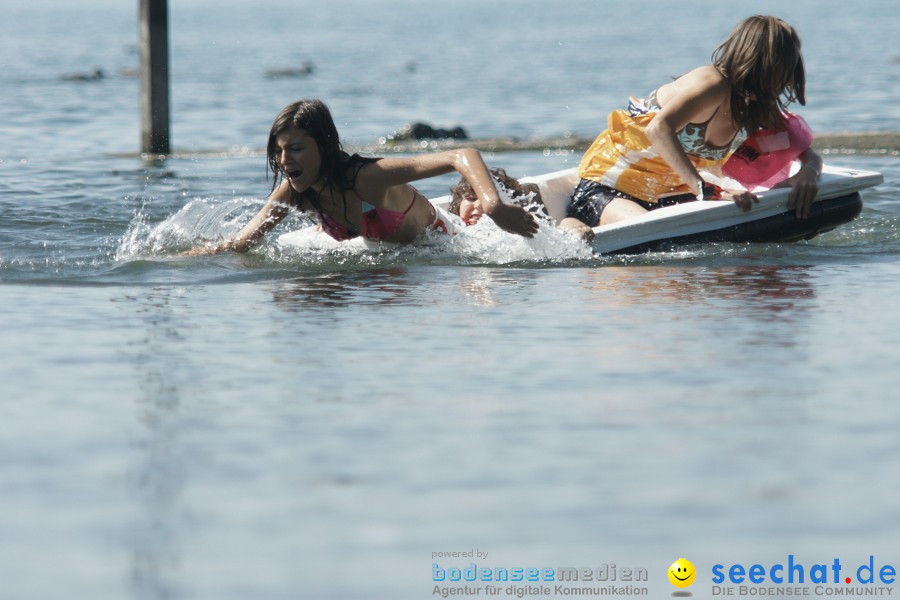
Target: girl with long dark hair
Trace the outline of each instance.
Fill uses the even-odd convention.
[[[744,138],[764,128],[771,129],[787,126],[786,105],[795,101],[805,105],[805,72],[800,40],[795,30],[782,20],[769,16],[753,16],[739,23],[733,32],[713,53],[712,64],[695,69],[663,85],[641,100],[632,98],[628,108],[611,112],[607,127],[586,152],[579,167],[580,180],[561,226],[578,230],[586,237],[592,236],[589,227],[615,222],[674,202],[717,199],[730,200],[746,211],[759,199],[746,190],[720,191],[704,182],[699,170],[722,165]],[[796,174],[780,184],[792,186],[788,205],[800,219],[806,218],[817,191],[823,160],[809,147],[799,155],[802,166]]]
[[[413,181],[457,171],[471,183],[485,212],[505,231],[532,238],[538,227],[532,216],[520,207],[502,202],[480,153],[472,148],[397,158],[366,158],[346,153],[342,148],[337,130],[327,105],[318,100],[300,100],[285,107],[275,119],[270,132],[267,147],[268,165],[274,176],[272,191],[266,204],[235,238],[211,250],[232,250],[243,252],[285,218],[291,207],[313,213],[326,233],[339,241],[362,236],[370,240],[397,243],[408,243],[436,223],[436,208],[409,183]]]

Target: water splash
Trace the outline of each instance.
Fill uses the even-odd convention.
[[[489,264],[532,263],[554,263],[592,259],[594,255],[590,246],[571,233],[560,229],[548,218],[537,216],[540,228],[534,238],[529,239],[504,232],[489,218],[482,218],[477,224],[464,228],[459,234],[443,240],[446,249],[468,261]]]
[[[261,200],[242,198],[221,202],[206,198],[189,201],[181,210],[155,225],[148,213],[146,203],[142,204],[136,211],[116,250],[115,260],[122,261],[151,256],[171,255],[198,246],[218,243],[236,234],[261,206]]]
[[[313,266],[317,268],[375,266],[402,264],[554,266],[588,266],[633,265],[706,261],[720,262],[775,253],[775,257],[802,255],[812,250],[782,246],[714,244],[691,246],[662,247],[652,252],[633,255],[596,255],[589,246],[569,232],[557,228],[551,219],[540,213],[535,214],[540,226],[535,238],[529,239],[504,232],[489,218],[483,218],[475,225],[465,226],[459,221],[455,236],[430,230],[409,245],[384,244],[367,241],[361,238],[338,243],[306,217],[293,211],[274,233],[250,252],[255,264],[282,267]],[[207,198],[197,198],[156,224],[145,202],[136,210],[114,254],[115,261],[122,262],[173,257],[188,249],[215,244],[232,237],[258,212],[263,200],[244,198],[223,201]],[[838,233],[814,240],[813,246],[858,246],[857,239],[871,240],[872,234],[860,229],[870,224],[865,219]],[[891,219],[877,228],[892,247],[898,236],[896,223]]]
[[[355,260],[364,264],[382,264],[386,262],[435,262],[449,264],[485,264],[502,265],[518,263],[555,263],[593,259],[594,255],[590,247],[570,233],[559,229],[547,218],[538,217],[540,227],[536,237],[529,239],[504,232],[489,218],[482,218],[477,224],[466,227],[460,225],[458,234],[452,235],[430,230],[410,245],[383,244],[368,242],[360,238],[345,242],[337,242],[316,227],[309,227],[277,237],[278,259],[284,261],[310,261],[335,260],[341,262]]]

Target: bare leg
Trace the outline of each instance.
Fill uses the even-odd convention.
[[[614,198],[604,208],[600,218],[600,225],[602,226],[645,214],[647,210],[636,203],[624,198]]]
[[[627,199],[623,198],[614,198],[606,205],[601,215],[599,225],[606,225],[645,214],[647,210],[638,204]],[[588,243],[592,241],[595,235],[592,228],[576,218],[566,217],[560,221],[559,227],[571,231]]]

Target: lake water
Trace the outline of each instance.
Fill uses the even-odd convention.
[[[136,66],[136,1],[6,0],[0,22],[0,340],[0,600],[77,597],[167,599],[434,598],[433,563],[443,568],[590,567],[647,568],[649,597],[670,596],[666,570],[681,555],[697,565],[694,597],[711,598],[713,565],[841,562],[850,578],[867,560],[900,567],[900,409],[897,404],[900,321],[894,311],[900,290],[900,166],[896,155],[827,155],[831,164],[883,172],[886,183],[865,193],[861,218],[810,242],[797,244],[707,245],[627,257],[600,257],[549,229],[532,242],[509,238],[486,223],[451,241],[365,254],[334,245],[287,246],[277,236],[309,224],[294,216],[253,253],[190,259],[177,255],[200,238],[228,235],[255,213],[268,189],[263,156],[145,160],[132,156],[139,146],[139,83],[126,72]],[[186,151],[262,147],[274,113],[298,97],[326,99],[348,144],[368,144],[414,121],[466,128],[472,137],[590,135],[602,128],[609,109],[700,63],[738,20],[754,12],[778,14],[797,26],[804,41],[809,81],[806,117],[816,131],[900,131],[899,12],[893,0],[730,3],[356,0],[277,2],[196,0],[170,3],[173,147]],[[487,161],[518,177],[574,166],[580,156],[553,151],[488,154]],[[267,80],[265,70],[296,66],[307,59],[316,65],[311,78]],[[448,176],[419,184],[425,195],[444,195],[455,179]],[[60,77],[99,68],[106,78],[76,83]],[[434,557],[477,549],[487,557]]]

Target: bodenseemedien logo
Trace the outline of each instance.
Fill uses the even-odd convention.
[[[611,563],[604,563],[597,567],[488,566],[472,562],[467,566],[442,565],[432,562],[432,596],[448,597],[453,596],[514,596],[520,598],[536,596],[649,596],[649,589],[644,582],[648,581],[648,569],[641,567],[624,567]]]
[[[677,588],[688,588],[693,584],[696,578],[696,570],[693,564],[688,560],[684,558],[678,558],[669,568],[667,574],[670,582]],[[673,592],[673,595],[691,595],[690,592]]]

